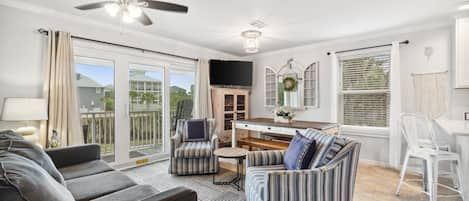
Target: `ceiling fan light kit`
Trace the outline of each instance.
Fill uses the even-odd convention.
[[[122,16],[122,21],[125,23],[131,23],[137,21],[146,26],[153,24],[150,18],[146,15],[142,9],[143,8],[153,9],[181,13],[188,13],[188,7],[186,6],[176,4],[153,0],[111,0],[109,1],[105,1],[93,3],[78,6],[74,7],[80,10],[89,10],[93,9],[104,8],[110,15],[114,17],[120,15]]]

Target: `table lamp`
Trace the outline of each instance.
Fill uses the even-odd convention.
[[[29,122],[33,121],[48,120],[47,109],[47,104],[45,99],[35,98],[5,98],[1,119],[3,121],[25,121]],[[25,139],[39,145],[39,140],[38,129],[30,124],[32,123],[27,123],[26,127],[17,128],[14,131],[20,134],[22,134]]]

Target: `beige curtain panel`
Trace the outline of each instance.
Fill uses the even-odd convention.
[[[213,116],[212,109],[210,85],[209,74],[209,62],[205,59],[199,59],[196,72],[196,80],[194,100],[193,115],[194,118],[212,118]]]
[[[75,73],[73,57],[73,48],[71,34],[66,32],[48,30],[48,34],[47,49],[45,61],[45,70],[46,72],[44,86],[44,96],[48,102],[48,120],[42,124],[43,132],[41,135],[41,143],[46,148],[52,134],[52,130],[56,130],[59,133],[60,145],[62,147],[70,145],[83,144],[83,136],[80,124],[80,116],[77,101],[77,95],[75,83]]]

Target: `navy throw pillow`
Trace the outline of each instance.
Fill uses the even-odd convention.
[[[183,137],[183,141],[186,142],[207,141],[208,141],[209,137],[209,130],[206,119],[194,119],[190,120],[186,120],[186,127],[185,134]]]
[[[314,155],[316,142],[313,140],[304,136],[297,132],[296,134],[290,143],[288,148],[284,156],[284,165],[288,170],[292,170],[307,169]]]

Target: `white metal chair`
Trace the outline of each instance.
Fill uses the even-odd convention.
[[[404,163],[400,175],[400,182],[397,188],[396,195],[399,195],[400,191],[401,185],[405,183],[405,175],[408,163],[410,158],[415,158],[423,160],[424,168],[424,193],[428,194],[430,201],[437,201],[437,189],[438,185],[454,191],[460,194],[461,198],[463,196],[462,191],[463,187],[461,182],[460,155],[450,151],[449,145],[444,151],[436,142],[436,136],[433,129],[432,122],[423,116],[415,114],[408,114],[406,113],[401,115],[401,130],[407,142],[407,150],[405,156]],[[451,172],[452,172],[454,188],[444,185],[438,183],[439,169],[439,161],[447,161],[451,163]],[[454,173],[453,163],[456,168],[456,173]]]

